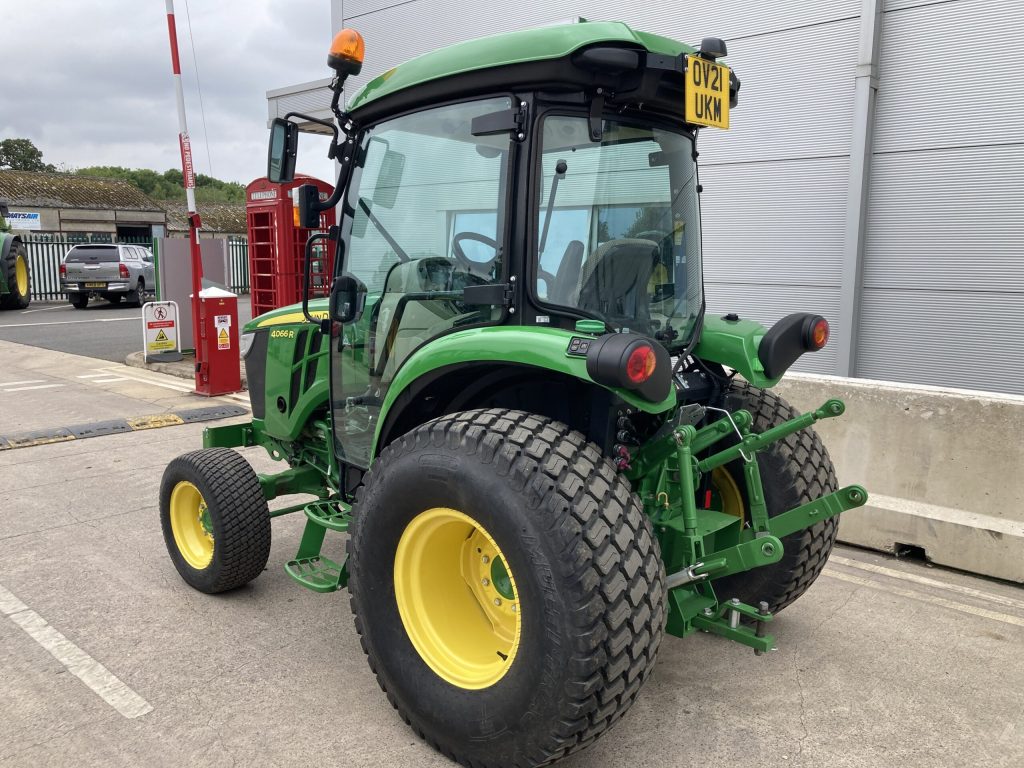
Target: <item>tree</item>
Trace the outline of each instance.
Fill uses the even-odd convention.
[[[56,169],[52,164],[44,163],[42,159],[43,155],[31,140],[22,138],[11,138],[0,141],[0,168],[8,168],[13,170],[30,171],[45,171],[52,172]]]

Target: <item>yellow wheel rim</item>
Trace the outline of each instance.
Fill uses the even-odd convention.
[[[15,280],[18,292],[20,296],[26,296],[29,291],[29,284],[28,267],[25,258],[20,254],[16,257],[15,266]]]
[[[212,561],[214,550],[214,540],[210,518],[207,506],[200,492],[192,482],[181,481],[173,489],[170,499],[170,520],[173,536],[178,550],[189,565],[198,570],[204,570]]]
[[[745,514],[745,504],[739,487],[732,475],[723,467],[719,467],[712,470],[711,482],[712,488],[712,508],[744,520]]]
[[[395,555],[394,576],[396,600],[403,625],[414,647],[427,665],[444,680],[460,688],[474,690],[486,688],[498,682],[512,666],[520,642],[521,614],[514,578],[503,554],[491,535],[477,522],[467,515],[450,508],[432,508],[417,515],[404,530]]]

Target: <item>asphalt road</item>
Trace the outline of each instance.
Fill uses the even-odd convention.
[[[114,362],[123,363],[128,354],[142,350],[141,309],[94,299],[85,310],[76,310],[67,302],[33,302],[27,310],[0,312],[0,339],[26,345]],[[248,296],[240,296],[239,301],[239,321],[243,325],[251,319],[251,307]]]

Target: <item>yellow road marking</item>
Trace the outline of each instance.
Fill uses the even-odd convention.
[[[157,414],[129,419],[126,420],[129,427],[133,430],[142,430],[184,424],[184,420],[181,417],[174,414],[166,413],[168,414]]]

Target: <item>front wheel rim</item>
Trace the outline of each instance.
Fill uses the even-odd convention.
[[[197,570],[203,570],[209,565],[213,558],[215,544],[209,511],[201,493],[193,483],[181,480],[173,489],[170,499],[170,521],[172,533],[177,549],[188,565]]]
[[[444,680],[459,688],[477,690],[494,685],[509,671],[516,657],[522,628],[521,608],[513,575],[501,550],[486,529],[470,516],[451,508],[431,508],[417,515],[404,530],[396,550],[394,570],[395,595],[402,623],[413,646],[425,663]]]
[[[29,284],[28,269],[26,261],[22,255],[17,255],[15,265],[15,281],[19,295],[24,296],[28,294],[29,288]]]

